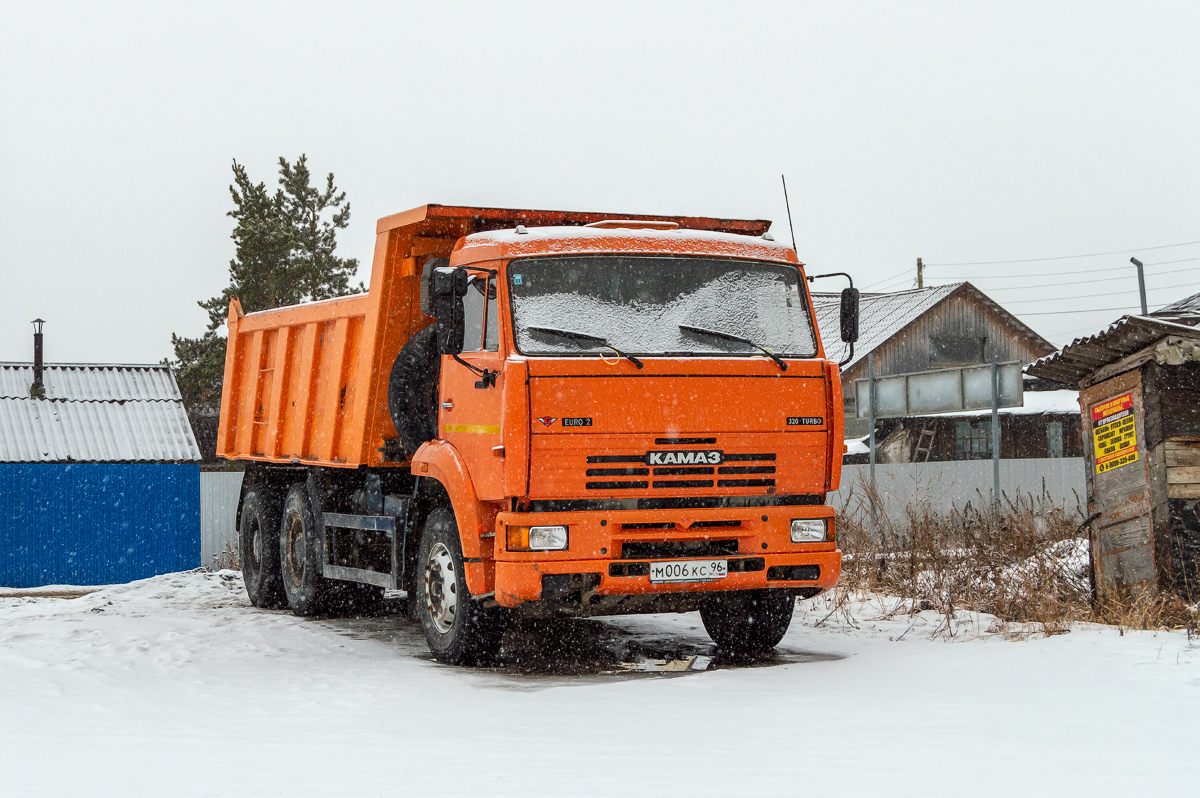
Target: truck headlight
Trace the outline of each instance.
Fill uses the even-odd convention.
[[[564,550],[568,548],[568,528],[564,526],[506,527],[506,548],[510,551],[545,551]]]
[[[827,521],[823,519],[792,519],[791,524],[791,539],[793,543],[816,542],[822,542],[826,540],[827,534]]]

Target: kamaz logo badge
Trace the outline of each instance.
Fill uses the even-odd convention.
[[[647,453],[647,463],[652,466],[685,465],[717,465],[723,462],[723,452],[719,450],[711,450],[707,451],[651,451]]]
[[[544,416],[540,417],[537,417],[537,420],[547,427],[551,426],[556,420],[557,422],[557,417]]]

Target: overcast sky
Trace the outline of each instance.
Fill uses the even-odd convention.
[[[64,4],[0,2],[0,360],[31,360],[30,319],[45,317],[50,361],[153,362],[170,355],[170,334],[199,335],[207,318],[195,301],[217,294],[228,281],[231,160],[246,164],[254,178],[274,185],[277,157],[307,153],[314,173],[333,172],[352,203],[352,224],[340,237],[341,255],[359,258],[367,280],[376,218],[428,202],[770,218],[777,238],[788,240],[779,173],[788,174],[800,258],[817,270],[850,270],[861,288],[900,289],[913,285],[917,256],[932,264],[1027,260],[999,265],[934,265],[926,270],[929,283],[968,279],[1057,344],[1099,329],[1138,304],[1131,254],[1146,262],[1151,308],[1200,289],[1200,3],[719,3],[337,3]],[[1099,257],[1031,260],[1112,251]]]

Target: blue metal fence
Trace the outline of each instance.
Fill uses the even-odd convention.
[[[51,584],[104,584],[119,583],[199,566],[200,551],[200,473],[198,464],[133,463],[129,464],[0,463],[0,587],[30,587]]]

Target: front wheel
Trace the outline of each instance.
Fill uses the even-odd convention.
[[[721,651],[736,655],[753,655],[765,653],[776,646],[782,639],[790,625],[794,604],[794,597],[780,591],[770,590],[753,590],[712,595],[701,607],[700,614],[706,631]]]
[[[419,570],[415,593],[416,611],[432,654],[440,662],[455,665],[480,664],[493,658],[499,650],[504,630],[506,616],[503,608],[486,608],[469,594],[458,532],[453,514],[448,509],[440,508],[430,513],[424,525],[418,561]]]

